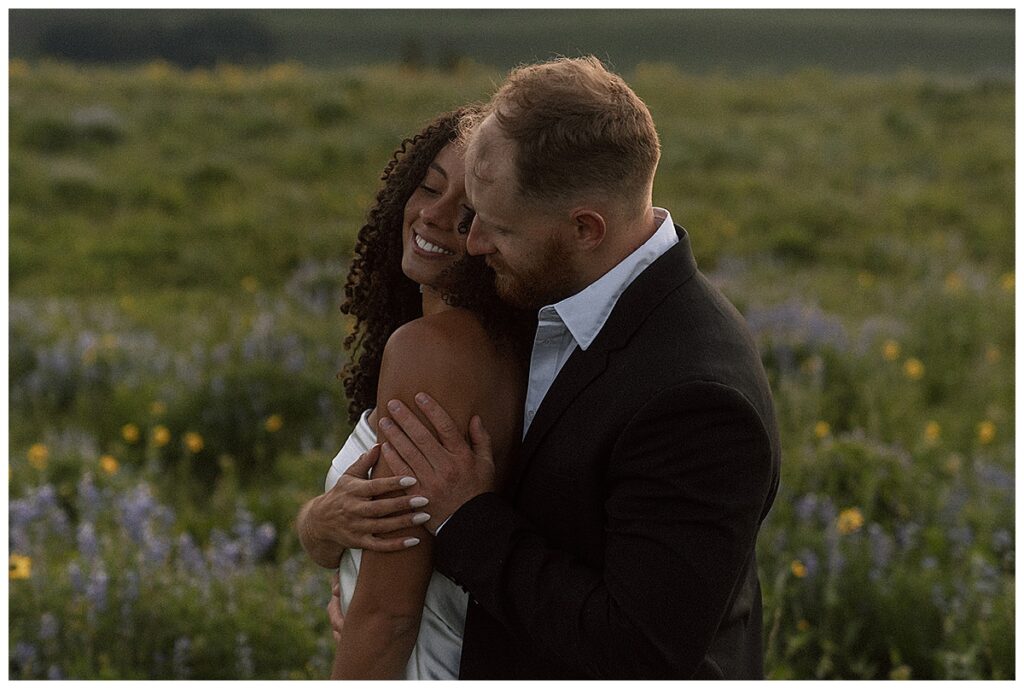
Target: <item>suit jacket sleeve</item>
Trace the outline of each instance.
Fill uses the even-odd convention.
[[[542,530],[517,513],[509,501],[493,493],[478,496],[456,511],[435,543],[435,567],[467,590],[522,643],[581,676],[601,678],[646,677],[690,677],[701,663],[749,560],[771,482],[771,449],[768,435],[756,411],[738,391],[720,384],[698,381],[666,389],[643,406],[629,422],[608,459],[605,505],[605,560],[597,566],[549,545]]]

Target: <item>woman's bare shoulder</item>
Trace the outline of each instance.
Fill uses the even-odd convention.
[[[438,313],[424,316],[403,325],[390,336],[385,348],[385,356],[389,361],[397,359],[403,362],[428,364],[445,369],[484,369],[505,364],[495,345],[475,314],[465,309],[449,309]]]

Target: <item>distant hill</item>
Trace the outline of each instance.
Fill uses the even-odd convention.
[[[387,62],[447,68],[464,58],[501,68],[562,54],[594,53],[622,72],[644,61],[671,62],[689,71],[740,73],[761,70],[779,72],[815,65],[842,72],[888,72],[911,68],[933,73],[1013,75],[1014,68],[1014,10],[748,10],[668,9],[646,10],[451,10],[447,9],[237,10],[95,10],[13,9],[9,11],[9,56],[32,60],[48,57],[72,61],[108,63],[138,62],[159,58],[187,67],[233,62],[262,64],[290,59],[321,67]]]

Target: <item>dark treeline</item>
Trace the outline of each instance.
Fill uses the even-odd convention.
[[[246,14],[237,12],[196,12],[193,19],[179,25],[158,20],[159,13],[151,13],[151,17],[129,22],[118,21],[116,14],[65,12],[42,24],[35,40],[36,53],[73,62],[98,63],[134,63],[159,58],[186,68],[214,66],[218,62],[246,64],[262,64],[276,58],[276,47],[270,31],[263,23]]]
[[[813,66],[839,71],[883,73],[909,68],[929,72],[1010,76],[1014,70],[1014,10],[930,10],[569,9],[385,9],[250,9],[234,10],[50,9],[9,11],[10,56],[30,60],[46,58],[89,63],[134,63],[160,59],[188,68],[224,62],[256,65],[292,59],[311,66],[328,67],[376,63],[401,63],[411,67],[453,68],[463,59],[502,68],[561,55],[595,54],[618,70],[628,70],[643,62],[667,62],[693,72],[782,72]]]

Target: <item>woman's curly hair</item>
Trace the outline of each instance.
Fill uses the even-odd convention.
[[[417,134],[403,141],[381,174],[383,184],[358,235],[353,258],[345,286],[345,300],[339,310],[355,318],[353,330],[344,340],[344,348],[351,353],[349,361],[340,374],[349,402],[349,420],[355,424],[363,410],[375,406],[383,351],[390,335],[402,325],[422,316],[422,298],[418,284],[404,275],[402,269],[404,208],[408,200],[425,176],[430,164],[443,148],[457,139],[462,118],[478,115],[480,107],[471,105],[438,116]],[[447,303],[474,311],[494,340],[524,360],[528,360],[536,325],[535,312],[516,309],[502,302],[496,292],[493,272],[482,259],[467,254],[446,271],[446,281],[450,286],[443,297]]]

